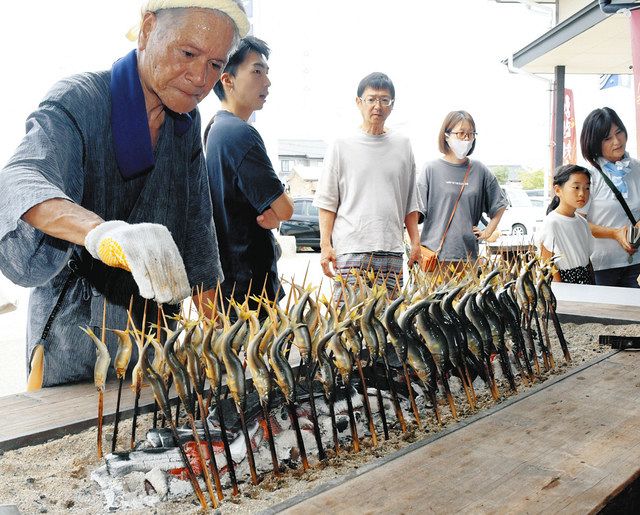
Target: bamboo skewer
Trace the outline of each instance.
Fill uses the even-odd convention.
[[[142,385],[141,371],[138,371],[138,376],[135,383],[135,393],[134,408],[130,446],[132,450],[135,446],[135,441],[137,425],[137,420],[139,409],[139,402]],[[144,310],[141,331],[140,340],[136,339],[138,346],[138,351],[140,355],[142,352],[145,336],[147,307],[147,301],[145,298],[144,306]]]
[[[204,495],[183,446],[180,441],[176,426],[173,422],[170,406],[170,402],[168,392],[163,380],[157,372],[151,367],[146,359],[146,350],[148,346],[144,348],[142,362],[143,363],[142,372],[143,376],[148,380],[152,387],[156,401],[163,412],[165,420],[169,422],[174,442],[179,449],[182,459],[187,469],[187,474],[193,489],[204,511],[208,512],[208,506]],[[213,499],[214,507],[217,507],[217,502]]]
[[[123,367],[122,371],[118,370],[118,354],[116,357],[116,372],[119,377],[119,381],[115,414],[114,429],[112,440],[112,444],[111,453],[115,452],[117,441],[118,432],[120,417],[120,408],[122,389],[128,366],[130,357],[122,363]],[[129,335],[130,323],[132,315],[133,301],[133,296],[131,296],[128,312],[127,323],[126,328],[122,337],[130,338]],[[131,347],[131,343],[129,339],[129,347]],[[128,349],[129,354],[132,352]],[[124,353],[128,350],[124,349]],[[121,347],[119,345],[119,352]]]
[[[102,458],[103,455],[102,446],[103,412],[104,398],[104,385],[98,388],[99,395],[98,406],[98,432],[97,436],[98,452],[98,457]],[[106,314],[107,302],[105,297],[103,307],[102,327],[101,336],[101,343],[106,349]]]
[[[267,431],[267,437],[269,441],[269,447],[271,456],[273,472],[275,477],[280,477],[280,466],[279,464],[275,446],[274,437],[271,424],[269,411],[270,399],[270,394],[266,405],[262,405],[262,411],[265,424]]]

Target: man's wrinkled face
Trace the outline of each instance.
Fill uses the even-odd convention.
[[[162,19],[152,13],[147,13],[143,19],[138,49],[142,56],[140,70],[140,75],[146,98],[149,94],[158,98],[163,105],[177,113],[186,113],[192,111],[203,98],[211,91],[213,86],[219,79],[228,58],[234,36],[234,25],[230,18],[220,13],[207,9],[187,9],[183,15]]]

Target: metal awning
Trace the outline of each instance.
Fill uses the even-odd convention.
[[[596,0],[554,27],[542,36],[512,55],[513,67],[522,68],[527,72],[553,74],[555,66],[564,65],[567,73],[578,74],[632,74],[630,19],[622,14],[605,15],[600,9],[598,1]]]

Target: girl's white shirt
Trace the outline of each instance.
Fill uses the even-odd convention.
[[[594,238],[590,231],[588,223],[585,218],[577,213],[572,217],[560,214],[553,210],[546,217],[538,240],[548,251],[561,258],[555,263],[558,268],[564,270],[588,265],[594,246]]]

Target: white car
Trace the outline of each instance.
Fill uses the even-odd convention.
[[[543,222],[545,209],[541,206],[535,207],[530,198],[524,190],[507,186],[501,188],[509,201],[509,205],[504,213],[498,226],[498,230],[504,235],[527,236],[532,236],[539,228]]]

